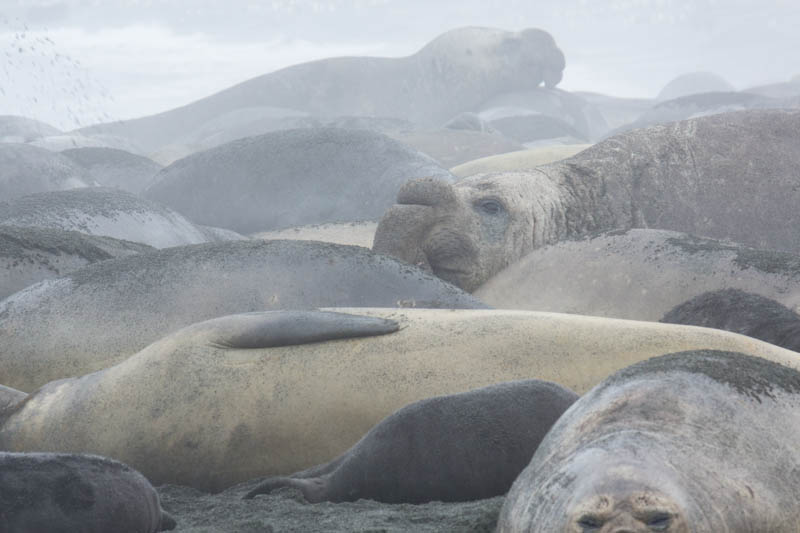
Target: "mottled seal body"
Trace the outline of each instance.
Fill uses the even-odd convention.
[[[800,371],[766,360],[737,353],[704,350],[671,354],[646,361],[618,372],[580,398],[556,423],[541,444],[528,467],[518,477],[507,496],[498,522],[497,533],[524,531],[540,532],[635,532],[706,533],[750,531],[788,533],[796,531],[800,513],[800,478],[797,473],[800,455],[796,442],[800,439]]]
[[[345,452],[383,418],[415,401],[514,380],[536,378],[558,383],[581,394],[615,371],[643,359],[678,350],[706,348],[740,351],[798,366],[798,354],[743,336],[714,329],[531,312],[489,310],[363,309],[343,310],[344,314],[310,311],[254,313],[230,316],[192,325],[164,338],[114,366],[79,377],[50,382],[0,415],[0,449],[15,451],[39,450],[95,453],[117,458],[140,471],[155,484],[174,483],[214,491],[252,478],[286,475],[329,461]]]
[[[800,235],[794,229],[800,221],[796,207],[800,201],[800,188],[796,170],[800,164],[800,110],[751,110],[710,116],[623,133],[596,144],[570,158],[529,170],[474,175],[452,185],[425,180],[409,181],[398,193],[397,204],[385,213],[376,232],[373,249],[431,269],[437,275],[471,292],[493,275],[540,246],[601,231],[642,227],[671,230],[718,239],[727,239],[756,248],[800,252]]]
[[[98,533],[118,532],[123,533],[150,533],[174,529],[175,521],[161,509],[158,494],[144,476],[122,463],[99,456],[85,455],[38,453],[0,453],[0,531],[11,533],[56,533],[65,532]]]
[[[538,248],[492,277],[472,294],[494,308],[561,312],[628,319],[657,321],[669,310],[687,300],[705,292],[727,288],[736,288],[757,293],[791,307],[800,306],[800,255],[770,250],[762,250],[734,243],[698,237],[673,231],[649,229],[632,229],[590,235],[579,239],[561,241]]]
[[[162,166],[148,158],[119,149],[102,147],[84,147],[65,150],[60,153],[84,168],[89,179],[103,186],[118,188],[135,193],[140,193],[149,183]]]
[[[665,323],[693,325],[727,330],[762,340],[800,353],[800,315],[775,301],[760,295],[736,289],[723,289],[702,294],[673,308],[660,320]]]
[[[148,198],[171,208],[197,223],[227,228],[239,232],[267,231],[301,225],[376,219],[391,205],[399,189],[408,178],[431,177],[454,182],[454,177],[431,158],[378,132],[335,128],[307,128],[279,131],[241,139],[181,159],[159,172],[143,194]]]
[[[0,201],[8,201],[28,194],[90,186],[95,184],[88,179],[84,170],[68,158],[62,155],[37,147],[26,144],[7,143],[0,143]]]
[[[124,190],[101,187],[85,187],[71,190],[47,192],[27,195],[0,206],[0,223],[8,225],[27,226],[75,231],[100,236],[104,236],[146,244],[155,248],[161,248],[207,242],[244,239],[244,237],[232,231],[195,224],[174,210]]]
[[[471,501],[505,494],[519,473],[528,463],[540,441],[555,421],[579,396],[555,383],[536,380],[503,383],[462,393],[422,400],[402,408],[383,420],[346,452],[329,463],[283,478],[269,479],[248,493],[248,498],[285,486],[299,487],[309,502],[330,501],[336,502],[369,499],[390,503],[423,503],[431,501]]]
[[[0,225],[0,300],[28,286],[43,280],[55,278],[93,263],[117,257],[123,257],[154,250],[145,244],[57,229]]]
[[[80,375],[109,366],[133,354],[162,337],[190,324],[229,314],[255,311],[345,306],[464,308],[483,308],[487,306],[465,292],[425,272],[363,248],[308,241],[235,241],[173,248],[92,264],[62,277],[37,283],[0,302],[0,362],[3,384],[28,392],[54,379]]]

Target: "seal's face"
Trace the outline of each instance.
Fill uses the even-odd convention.
[[[564,531],[570,533],[689,533],[686,515],[678,499],[668,494],[675,492],[670,483],[658,475],[653,476],[653,470],[642,470],[641,464],[633,466],[628,464],[599,469],[597,473],[577,486],[572,500],[568,506]]]
[[[454,186],[445,182],[429,179],[409,181],[399,192],[397,203],[383,217],[376,232],[373,249],[378,252],[388,254],[431,271],[439,277],[468,291],[475,290],[492,275],[509,264],[508,250],[515,250],[520,247],[511,242],[514,238],[512,206],[507,193],[489,181]]]

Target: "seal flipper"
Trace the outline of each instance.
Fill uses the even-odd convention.
[[[399,328],[399,324],[392,320],[382,318],[326,311],[305,310],[307,311],[271,311],[241,314],[223,317],[198,324],[198,327],[209,328],[209,343],[222,348],[243,349],[254,349],[296,345],[340,339],[381,335],[396,332]]]
[[[169,531],[174,529],[177,527],[177,523],[175,519],[169,514],[162,510],[161,513],[161,520],[160,525],[158,531]]]
[[[286,487],[291,487],[299,489],[303,494],[304,498],[310,503],[317,503],[326,500],[325,492],[326,486],[324,479],[318,477],[314,478],[297,479],[290,477],[275,477],[266,480],[250,491],[242,499],[251,499],[260,494],[267,494],[275,490]]]

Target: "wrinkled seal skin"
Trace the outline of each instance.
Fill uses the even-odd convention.
[[[119,462],[99,456],[86,455],[36,453],[0,453],[0,531],[7,533],[150,533],[174,529],[176,522],[161,509],[158,495],[150,483],[138,472]]]
[[[726,330],[756,338],[793,351],[800,351],[800,316],[780,303],[766,297],[736,289],[725,289],[704,293],[677,306],[664,315],[660,322],[668,323],[700,326]]]
[[[407,503],[418,504],[436,500],[445,502],[478,500],[504,494],[529,461],[539,443],[556,420],[578,397],[575,393],[555,383],[537,380],[527,380],[499,384],[458,394],[422,400],[402,408],[380,422],[355,445],[333,461],[287,477],[269,479],[248,493],[246,499],[285,486],[298,487],[309,502],[331,501],[336,502],[370,499],[388,503]]]
[[[670,354],[633,365],[608,378],[577,401],[552,428],[528,465],[512,486],[500,514],[496,532],[643,533],[796,532],[800,518],[800,476],[796,467],[800,462],[800,372],[766,360],[738,353],[702,350]]]
[[[385,213],[376,230],[373,250],[431,269],[437,275],[471,292],[499,271],[541,245],[601,231],[642,227],[679,231],[706,237],[729,240],[759,248],[800,252],[800,233],[794,230],[800,222],[800,180],[796,171],[800,164],[800,110],[751,110],[705,117],[623,133],[599,143],[566,160],[523,171],[478,174],[451,185],[423,179],[407,182],[398,193],[397,203]]]

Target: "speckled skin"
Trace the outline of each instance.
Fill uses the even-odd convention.
[[[376,232],[373,249],[431,269],[435,274],[471,292],[493,275],[540,246],[600,231],[644,227],[671,230],[741,243],[758,248],[800,252],[800,234],[793,229],[800,223],[800,189],[797,171],[800,164],[800,110],[751,110],[699,118],[623,133],[599,143],[566,160],[538,167],[534,170],[479,174],[449,185],[420,180],[408,182],[398,193],[397,204],[384,214]]]
[[[800,436],[800,372],[766,360],[737,353],[703,350],[664,355],[621,370],[587,393],[565,413],[547,435],[528,466],[516,480],[507,497],[498,521],[497,532],[653,532],[684,533],[752,532],[794,533],[799,519],[800,477],[797,472],[800,455],[796,444]]]
[[[147,198],[174,209],[196,223],[221,227],[244,233],[281,229],[301,225],[376,219],[391,205],[399,188],[407,179],[430,176],[452,182],[455,178],[431,158],[378,132],[335,128],[307,128],[277,131],[237,140],[181,159],[159,172],[152,183],[143,193]]]
[[[297,312],[255,313],[225,317],[190,326],[164,338],[110,368],[79,377],[50,382],[0,415],[0,450],[20,451],[41,450],[96,453],[120,459],[143,473],[155,484],[176,483],[214,491],[256,477],[286,475],[330,461],[347,450],[385,417],[414,401],[532,377],[558,383],[581,394],[619,369],[650,357],[679,350],[706,348],[740,351],[799,367],[798,354],[741,335],[704,328],[531,312],[498,310],[362,309],[340,310],[349,316],[332,320],[313,312],[300,320]]]
[[[87,178],[83,169],[68,158],[64,156],[45,149],[26,144],[6,143],[0,143],[0,202],[7,201],[29,194],[56,190],[60,190],[93,185],[92,181]]]
[[[687,300],[708,291],[729,288],[747,290],[775,300],[789,307],[800,306],[800,255],[770,250],[757,249],[734,243],[698,237],[673,231],[649,229],[631,229],[590,235],[579,239],[562,241],[538,248],[494,276],[472,293],[493,307],[507,309],[525,309],[654,321],[660,320],[667,311]],[[680,322],[715,327],[711,324],[696,322]]]
[[[122,257],[153,250],[153,248],[144,244],[115,239],[108,237],[88,235],[74,231],[66,231],[57,229],[0,225],[0,300],[26,287],[42,280],[55,278],[93,263],[117,257]]]
[[[175,521],[161,509],[158,493],[141,474],[121,463],[103,457],[88,455],[36,453],[0,453],[0,531],[7,533],[148,533],[174,529]]]
[[[140,193],[151,181],[162,166],[145,157],[115,148],[99,147],[83,147],[65,150],[60,153],[85,169],[89,178],[102,186],[119,188],[134,193]]]
[[[38,283],[0,302],[0,362],[3,384],[28,392],[54,379],[79,375],[110,366],[160,338],[190,324],[228,314],[265,310],[302,309],[330,306],[426,307],[443,308],[486,308],[484,303],[431,275],[365,248],[308,241],[235,241],[165,249],[90,265],[59,278]]]
[[[724,289],[702,294],[673,308],[661,319],[663,323],[683,324],[722,329],[753,337],[800,353],[800,315],[775,301],[760,295],[736,289]]]
[[[513,481],[530,460],[538,444],[556,420],[579,396],[555,383],[536,380],[526,380],[503,383],[458,394],[421,400],[396,411],[373,428],[353,447],[333,461],[287,477],[269,479],[248,493],[247,498],[288,486],[300,488],[308,502],[330,501],[337,502],[368,499],[389,503],[412,503],[464,501],[478,500],[505,494]]]

